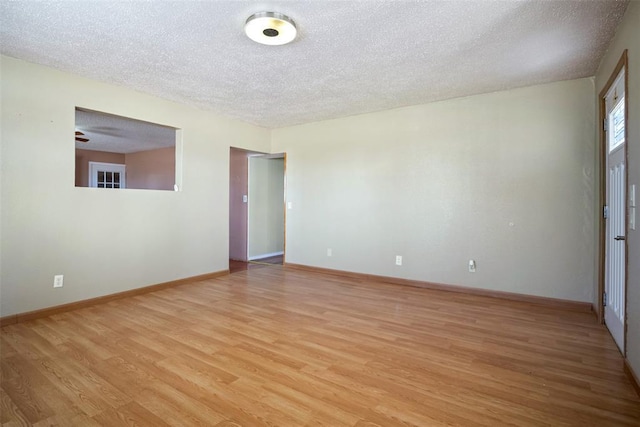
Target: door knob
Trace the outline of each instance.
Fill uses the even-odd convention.
[[[624,236],[616,236],[614,239],[618,241],[622,241],[626,240],[626,237]]]

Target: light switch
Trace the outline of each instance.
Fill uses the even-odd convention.
[[[248,197],[247,195],[243,195],[242,197],[242,201],[243,203],[247,203],[248,201]]]
[[[292,202],[287,202],[287,209],[292,209]]]

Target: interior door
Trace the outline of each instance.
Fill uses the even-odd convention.
[[[625,72],[624,68],[607,93],[605,100],[606,112],[605,134],[607,147],[606,198],[607,209],[605,249],[605,299],[604,316],[605,322],[621,352],[625,353],[625,328],[626,236],[626,172],[625,168],[626,150],[625,93],[624,76]]]

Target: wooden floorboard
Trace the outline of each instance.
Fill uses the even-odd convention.
[[[483,426],[640,426],[640,400],[624,372],[622,358],[609,334],[592,314],[481,296],[416,288],[273,267],[258,268],[3,327],[0,337],[0,425],[5,426],[24,425],[116,426],[120,425],[179,426]]]
[[[272,257],[251,261],[242,261],[230,259],[229,262],[229,269],[230,273],[234,273],[240,271],[244,271],[249,269],[262,268],[266,266],[280,265],[281,267],[283,264],[284,255],[280,255]]]

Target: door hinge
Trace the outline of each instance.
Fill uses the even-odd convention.
[[[603,293],[603,306],[607,306],[607,293],[605,293],[607,292]]]
[[[609,207],[606,205],[604,205],[603,208],[603,217],[604,219],[608,219]]]
[[[603,129],[606,133],[608,129],[608,122],[607,118],[604,118],[603,121]]]

